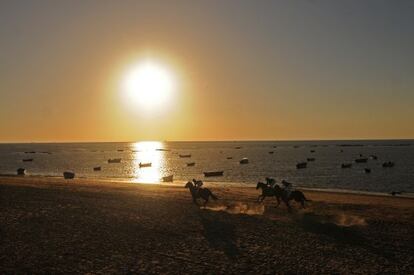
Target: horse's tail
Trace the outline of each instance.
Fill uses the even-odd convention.
[[[218,197],[216,196],[210,191],[210,195],[214,200],[218,200]]]

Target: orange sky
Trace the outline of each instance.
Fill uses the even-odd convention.
[[[375,6],[367,13],[351,13],[350,18],[338,11],[335,5],[319,3],[317,7],[297,4],[233,2],[224,4],[207,2],[196,4],[185,1],[171,7],[164,2],[81,2],[74,4],[40,1],[36,3],[22,4],[11,2],[2,2],[0,9],[0,34],[3,49],[0,53],[0,142],[93,141],[176,140],[340,139],[375,139],[414,138],[414,83],[412,77],[414,62],[411,51],[414,45],[414,29],[408,27],[414,20],[398,6],[380,8]],[[162,110],[146,111],[132,110],[123,102],[120,81],[127,67],[143,58],[151,58],[165,64],[175,76],[179,84],[173,100]],[[384,13],[392,19],[381,23],[385,29],[379,34],[371,30]],[[361,11],[356,2],[346,7],[352,11]]]

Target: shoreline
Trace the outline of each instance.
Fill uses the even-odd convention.
[[[327,188],[309,187],[297,185],[296,188],[302,190],[314,192],[336,193],[345,194],[350,194],[371,196],[375,196],[394,197],[399,198],[414,199],[414,192],[404,192],[395,196],[391,195],[390,193],[369,191],[359,190],[341,189],[335,188]],[[150,183],[146,183],[140,182],[136,180],[131,180],[131,178],[97,177],[77,177],[76,179],[82,180],[97,181],[119,183],[129,183],[147,185],[166,185],[171,186],[178,185],[176,186],[184,185],[187,181],[174,180],[174,182],[162,182],[162,181]],[[208,186],[223,187],[240,188],[255,188],[255,184],[251,184],[242,182],[228,182],[212,181],[208,181],[202,180]],[[64,180],[62,176],[44,175],[29,175],[21,176],[13,174],[0,174],[0,178],[24,178],[33,179],[40,178],[38,179],[46,178],[55,179],[60,180],[58,179]]]

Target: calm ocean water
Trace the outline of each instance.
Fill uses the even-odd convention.
[[[230,142],[148,142],[126,143],[100,143],[0,144],[0,174],[15,174],[18,167],[27,169],[27,175],[61,176],[64,171],[70,170],[75,172],[77,177],[102,178],[119,178],[139,182],[158,182],[162,176],[174,175],[174,180],[183,181],[194,178],[210,181],[234,184],[253,185],[266,177],[273,177],[279,182],[284,178],[298,186],[320,188],[381,192],[397,191],[414,192],[414,141],[410,140],[388,141],[307,141],[290,142],[286,141]],[[202,172],[223,170],[225,174],[221,177],[205,178]],[[306,169],[297,169],[296,164],[308,158],[315,158],[315,161],[309,162]],[[378,156],[377,160],[369,159],[367,163],[354,163],[361,155],[368,157],[372,155]],[[395,168],[383,168],[382,163],[386,161],[395,161]],[[139,168],[139,162],[151,162],[153,167]],[[109,158],[122,158],[121,163],[107,163]],[[352,163],[352,168],[346,169],[341,168],[341,163]],[[250,163],[242,165],[238,161],[246,156]],[[191,158],[180,158],[178,154],[191,154]],[[103,171],[92,171],[95,166],[101,166]],[[187,162],[195,162],[195,166],[187,167]],[[365,173],[364,168],[370,168],[372,173]],[[33,158],[32,162],[25,162],[21,160]]]

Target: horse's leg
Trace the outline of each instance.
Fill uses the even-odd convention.
[[[278,196],[275,196],[276,199],[278,203],[277,202],[276,209],[280,204],[280,200]]]
[[[305,204],[303,198],[302,200],[301,198],[300,202],[302,206],[303,209],[307,208],[305,206]]]
[[[284,200],[285,203],[287,207],[289,212],[291,212],[291,207],[288,200]]]

